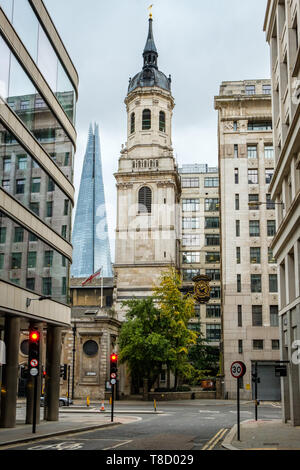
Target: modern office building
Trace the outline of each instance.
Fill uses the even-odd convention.
[[[113,277],[108,232],[106,212],[101,155],[99,131],[99,127],[95,123],[94,130],[91,124],[90,126],[87,147],[82,170],[80,188],[77,203],[74,225],[72,234],[73,256],[74,261],[71,268],[71,276],[76,278],[89,277],[101,268],[101,275],[105,277]]]
[[[265,18],[264,28],[267,40],[270,46],[273,107],[275,170],[269,189],[272,200],[276,201],[276,211],[277,231],[271,246],[278,265],[279,289],[280,347],[281,360],[288,362],[287,377],[282,379],[283,418],[284,422],[291,421],[292,425],[300,426],[300,363],[299,359],[300,343],[300,120],[299,116],[300,106],[300,52],[299,47],[300,39],[299,34],[300,0],[268,0]]]
[[[247,80],[249,81],[225,82],[221,84],[219,96],[215,96],[215,108],[218,112],[219,166],[220,186],[219,191],[220,205],[221,270],[222,288],[222,326],[223,372],[225,376],[225,395],[232,399],[237,395],[236,380],[231,376],[230,365],[238,359],[246,364],[247,372],[241,384],[241,397],[245,399],[254,398],[254,387],[252,381],[252,374],[257,369],[260,380],[258,387],[258,398],[275,401],[280,399],[280,379],[275,376],[275,362],[279,357],[278,298],[277,267],[272,251],[272,240],[276,232],[275,207],[270,194],[269,185],[274,172],[274,160],[271,103],[271,87],[270,80]]]
[[[148,37],[143,54],[143,69],[130,80],[126,99],[128,136],[126,144],[122,149],[117,173],[115,175],[117,186],[117,214],[115,263],[114,267],[117,286],[116,297],[116,307],[120,320],[124,320],[124,309],[121,301],[133,298],[143,298],[152,294],[153,286],[159,283],[161,273],[172,265],[179,268],[179,236],[178,226],[180,218],[179,209],[181,186],[172,146],[172,117],[174,102],[171,92],[171,78],[159,71],[157,63],[158,55],[153,36],[152,26],[153,20],[150,16]]]
[[[182,277],[184,286],[193,286],[193,278],[199,274],[206,274],[211,280],[211,300],[206,304],[197,304],[195,308],[195,318],[191,319],[189,326],[193,330],[201,332],[208,345],[213,346],[216,353],[216,359],[218,363],[221,334],[221,291],[220,268],[219,191],[219,179],[218,168],[210,167],[206,164],[184,164],[179,170],[181,178],[181,197],[182,231],[180,256]]]
[[[41,331],[41,357],[45,358],[44,362],[39,364],[39,372],[43,366],[46,371],[45,402],[45,419],[58,420],[59,369],[61,349],[61,329],[70,326],[70,312],[68,289],[69,267],[72,260],[71,229],[71,212],[74,200],[73,173],[73,161],[76,139],[76,133],[74,125],[78,82],[77,72],[45,7],[41,0],[0,0],[0,339],[5,342],[6,360],[1,371],[1,402],[0,427],[14,427],[16,418],[16,399],[18,390],[20,344],[24,344],[21,350],[26,353],[26,332],[33,326]],[[27,392],[27,423],[32,422],[33,404],[32,387]],[[41,382],[41,372],[38,378],[39,386]],[[39,407],[39,395],[36,402]]]

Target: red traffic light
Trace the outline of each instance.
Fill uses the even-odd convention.
[[[112,362],[117,362],[118,358],[118,355],[114,353],[112,355],[111,353],[110,360]]]
[[[40,335],[38,331],[31,331],[29,335],[29,340],[32,342],[38,342],[40,338]]]

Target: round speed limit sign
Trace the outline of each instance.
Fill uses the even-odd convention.
[[[233,377],[237,379],[242,377],[245,375],[246,371],[246,366],[243,362],[239,361],[235,361],[237,362],[233,362],[231,366],[231,373]]]

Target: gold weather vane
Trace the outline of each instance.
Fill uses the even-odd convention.
[[[152,10],[153,4],[148,7],[149,12],[149,16],[152,20]]]

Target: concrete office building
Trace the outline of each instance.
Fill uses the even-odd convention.
[[[300,51],[299,47],[300,39],[299,34],[300,0],[268,0],[264,26],[267,40],[270,46],[274,130],[273,130],[275,161],[275,171],[269,189],[272,199],[277,202],[276,209],[277,232],[271,246],[277,260],[279,283],[280,354],[281,360],[289,362],[287,373],[287,377],[282,379],[283,418],[284,422],[290,421],[294,425],[300,426],[300,365],[299,361],[300,341],[300,120],[299,116],[300,106]]]
[[[219,181],[218,168],[210,167],[206,164],[184,164],[179,170],[181,178],[181,200],[182,224],[181,251],[180,255],[183,286],[193,286],[192,279],[199,274],[205,274],[211,278],[211,300],[205,305],[195,304],[195,318],[191,319],[189,327],[196,331],[200,331],[209,345],[215,348],[217,362],[218,362],[221,333],[221,292],[220,269],[220,242],[219,219]]]
[[[71,231],[71,212],[74,198],[73,175],[73,161],[76,139],[74,123],[78,78],[75,68],[42,1],[38,0],[0,0],[0,229],[0,338],[5,344],[6,359],[1,370],[1,404],[0,427],[14,427],[16,418],[16,400],[18,388],[20,344],[26,341],[26,333],[30,327],[37,327],[41,333],[41,356],[46,360],[38,366],[46,369],[45,399],[45,420],[58,420],[59,371],[61,348],[61,329],[70,326],[70,308],[68,304],[68,289],[69,267],[72,260]],[[31,387],[27,394],[27,423],[32,422],[33,400]],[[26,353],[26,344],[22,345],[21,354]],[[40,386],[41,373],[38,380]]]
[[[231,376],[230,369],[231,363],[239,359],[246,364],[247,372],[241,385],[241,397],[245,399],[254,398],[254,389],[251,376],[257,362],[259,380],[258,397],[267,400],[280,400],[280,379],[276,377],[274,361],[279,360],[279,346],[277,268],[271,249],[272,239],[276,231],[275,210],[268,187],[274,171],[274,159],[272,131],[271,96],[271,85],[269,80],[251,80],[235,82],[225,82],[221,84],[219,96],[215,96],[215,108],[218,112],[219,161],[220,189],[219,194],[221,206],[220,211],[222,302],[222,328],[223,370],[225,377],[225,395],[231,398],[236,396],[236,380]]]

